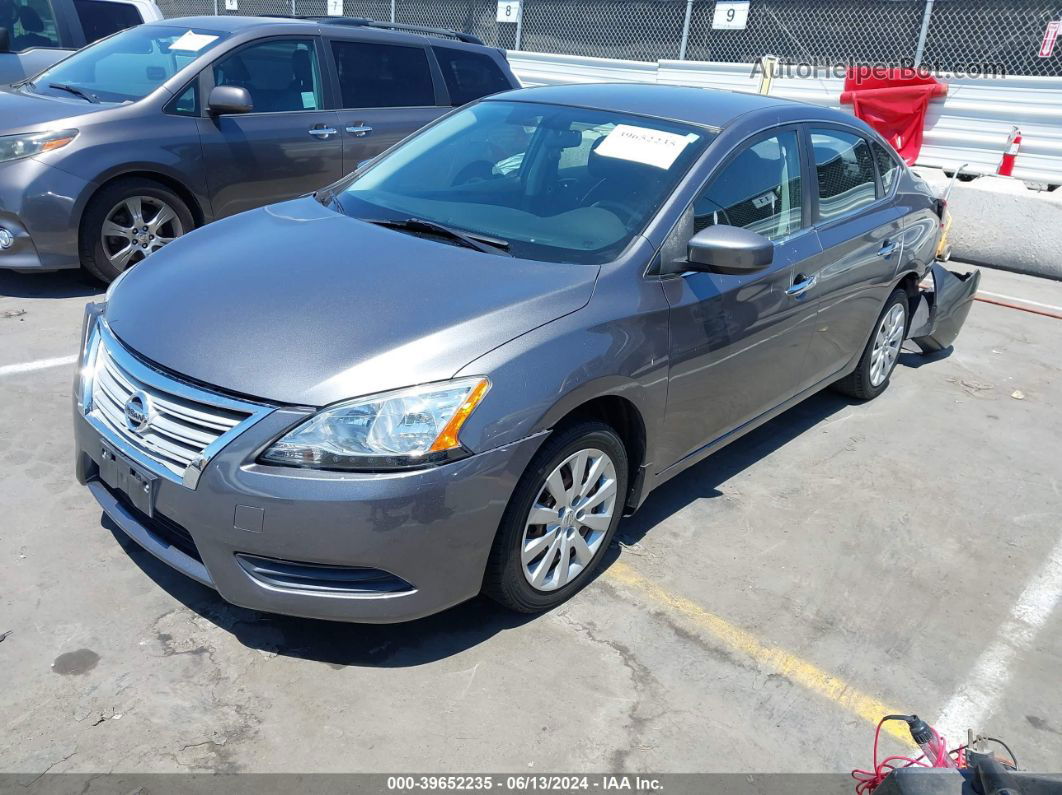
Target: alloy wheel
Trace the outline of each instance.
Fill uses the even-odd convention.
[[[570,583],[586,570],[599,550],[612,522],[617,502],[617,481],[615,465],[610,457],[599,449],[590,448],[575,452],[559,464],[544,481],[528,514],[521,543],[521,567],[528,584],[540,591],[554,591]]]
[[[906,328],[906,313],[902,304],[896,303],[886,314],[882,319],[877,330],[871,357],[871,365],[869,376],[871,385],[875,387],[880,386],[888,377],[898,357]]]
[[[101,240],[104,252],[111,264],[117,271],[121,271],[140,261],[185,232],[176,210],[163,200],[148,196],[133,196],[121,201],[108,212],[101,229]]]

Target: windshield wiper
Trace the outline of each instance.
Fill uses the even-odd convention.
[[[59,90],[66,91],[86,100],[93,104],[100,104],[100,100],[94,95],[76,86],[63,83],[49,83],[48,87]]]
[[[416,218],[411,218],[404,220],[368,219],[361,219],[368,223],[395,229],[414,232],[423,232],[436,235],[450,239],[465,247],[474,249],[484,253],[504,253],[508,255],[509,242],[503,239],[488,236],[459,230],[428,220]]]

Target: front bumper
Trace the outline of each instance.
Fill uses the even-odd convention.
[[[76,467],[78,480],[88,487],[107,515],[136,543],[175,569],[212,588],[230,603],[263,611],[323,619],[366,622],[397,622],[428,615],[475,596],[480,590],[487,558],[508,499],[541,438],[536,437],[435,468],[387,474],[349,474],[266,467],[248,462],[259,449],[291,424],[292,414],[280,410],[260,421],[218,454],[204,470],[195,490],[165,479],[158,480],[153,522],[100,481],[101,436],[75,405]],[[388,573],[410,585],[410,589],[348,592],[295,587],[252,572],[246,556],[325,567],[363,567]],[[194,552],[185,551],[165,525],[181,527],[194,543]]]
[[[29,157],[0,164],[0,226],[8,230],[15,239],[11,248],[0,249],[0,268],[23,270],[49,270],[79,266],[78,229],[82,204],[91,184],[86,181]]]
[[[77,480],[86,485],[109,517],[144,549],[184,574],[218,591],[228,602],[263,611],[334,620],[388,622],[418,618],[466,600],[479,592],[489,552],[508,500],[544,434],[432,468],[382,473],[330,472],[255,464],[262,449],[311,414],[309,409],[272,408],[257,403],[254,416],[204,449],[196,477],[163,471],[130,442],[147,444],[151,434],[131,435],[108,422],[114,371],[152,393],[135,392],[164,413],[150,420],[150,428],[166,429],[165,389],[190,412],[196,412],[195,396],[214,395],[186,384],[184,396],[176,396],[181,383],[124,355],[98,316],[101,306],[89,305],[82,344],[82,365],[74,387],[74,420]],[[102,359],[92,351],[112,351]]]

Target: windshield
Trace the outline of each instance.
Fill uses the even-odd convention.
[[[333,200],[333,206],[349,215],[366,220],[401,221],[416,218],[504,241],[515,256],[542,260],[599,263],[613,259],[642,230],[712,135],[705,129],[661,120],[581,108],[519,102],[489,101],[461,110],[415,137],[344,186]]]
[[[35,93],[57,96],[83,95],[89,101],[119,103],[139,100],[151,92],[185,66],[213,47],[229,34],[223,32],[156,25],[142,25],[124,31],[88,46],[35,77],[30,87]]]

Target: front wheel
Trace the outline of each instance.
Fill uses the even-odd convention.
[[[850,374],[833,385],[837,391],[861,400],[868,400],[878,396],[885,390],[897,361],[908,327],[908,304],[906,291],[898,288],[890,295],[874,327],[856,369]]]
[[[522,612],[536,612],[550,609],[565,601],[588,582],[601,563],[622,514],[626,493],[628,470],[627,454],[619,437],[609,425],[593,421],[583,422],[555,432],[533,459],[517,486],[504,515],[491,553],[484,582],[484,592],[504,606]]]
[[[82,265],[94,276],[104,282],[113,281],[123,271],[141,261],[165,245],[194,228],[194,219],[188,207],[176,193],[161,184],[147,179],[134,178],[120,180],[106,187],[92,199],[86,209],[80,237],[80,253]]]

